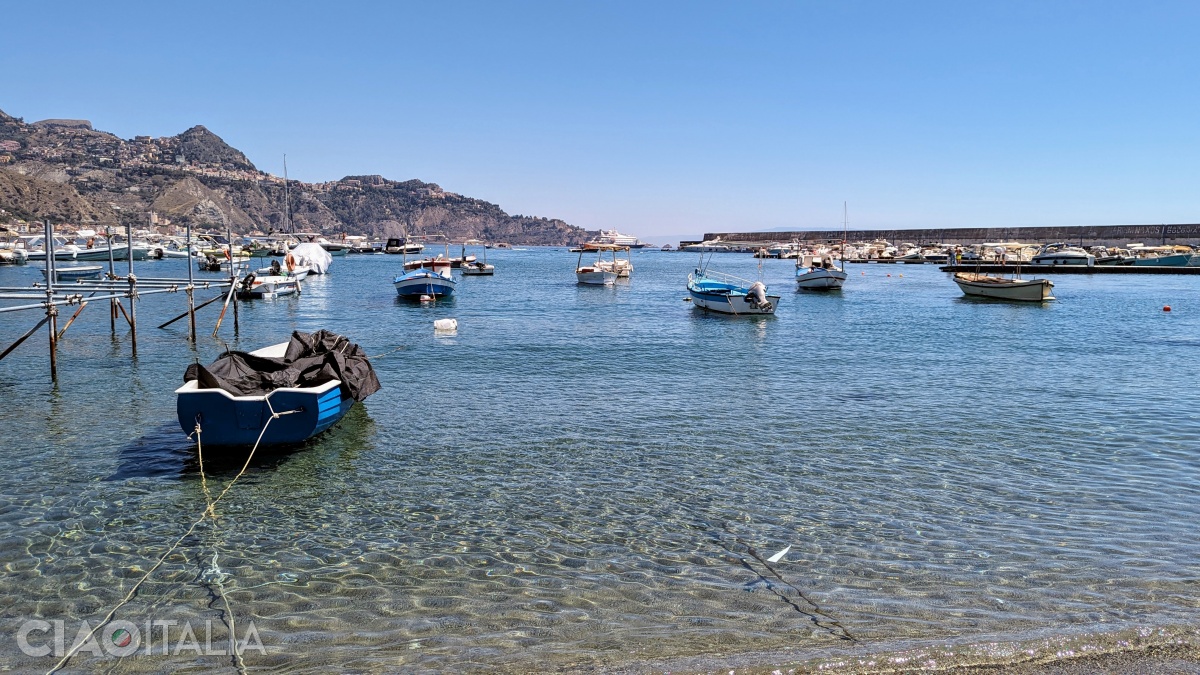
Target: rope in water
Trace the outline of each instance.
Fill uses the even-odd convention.
[[[206,495],[207,504],[205,510],[132,587],[125,597],[111,609],[102,621],[96,625],[84,639],[76,642],[56,665],[48,671],[46,675],[52,675],[63,668],[81,647],[92,641],[95,635],[112,620],[118,610],[130,601],[144,582],[149,578],[198,526],[211,516],[215,525],[215,507],[247,470],[270,424],[274,419],[302,411],[296,410],[275,412],[271,406],[269,399],[264,399],[271,414],[264,425],[242,468],[215,499],[211,498],[203,471],[203,460],[200,456],[202,486]],[[235,666],[242,675],[246,672],[236,648],[236,639],[233,627],[233,616],[227,599],[224,600],[230,621],[230,639],[233,647]],[[197,422],[196,433],[198,453],[201,449],[199,424]],[[223,589],[218,578],[217,585]]]

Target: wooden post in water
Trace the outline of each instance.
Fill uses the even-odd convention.
[[[127,240],[128,276],[130,308],[129,313],[129,322],[131,329],[131,334],[132,356],[136,357],[137,353],[136,299],[136,279],[134,272],[132,245],[132,227],[131,222],[127,220],[126,231]]]
[[[111,227],[105,226],[106,243],[108,247],[109,267],[109,278],[115,278],[115,263],[112,248]],[[119,301],[115,298],[110,298],[110,330],[115,336],[115,322],[118,314],[117,305]]]
[[[227,233],[230,269],[230,273],[231,287],[236,288],[237,279],[235,269],[236,267],[234,259],[233,240],[231,227],[227,221]],[[234,332],[236,338],[239,334],[239,321],[238,304],[235,291],[233,294],[234,298],[233,304],[234,320]]]
[[[186,238],[185,247],[188,252],[188,285],[187,289],[188,301],[189,327],[189,339],[194,345],[197,339],[195,314],[193,266],[190,253],[191,247],[191,226],[189,221],[186,230]]]
[[[50,372],[52,381],[57,382],[57,326],[55,318],[58,310],[53,303],[56,272],[54,263],[55,255],[53,248],[53,229],[48,218],[44,223],[47,274],[46,291],[46,313],[48,321],[49,337]]]

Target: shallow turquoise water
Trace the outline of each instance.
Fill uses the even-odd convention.
[[[285,340],[292,329],[341,331],[372,353],[383,388],[330,432],[297,453],[261,457],[218,507],[219,527],[200,527],[117,615],[142,626],[148,619],[226,625],[208,579],[220,572],[239,628],[253,621],[268,654],[247,653],[247,665],[378,670],[553,670],[596,667],[641,670],[689,656],[692,670],[746,653],[752,665],[787,664],[850,671],[916,655],[945,664],[993,663],[1194,640],[1200,578],[1200,431],[1192,373],[1200,347],[1199,279],[1180,276],[1063,276],[1055,279],[1057,302],[1030,306],[966,300],[945,274],[926,266],[855,265],[841,294],[799,294],[792,289],[790,261],[764,261],[764,278],[783,298],[777,316],[734,319],[700,314],[683,300],[692,254],[636,252],[634,278],[613,288],[578,287],[572,274],[577,256],[560,250],[489,251],[497,276],[462,279],[456,299],[429,307],[399,302],[389,282],[400,266],[396,256],[340,257],[327,277],[309,278],[302,296],[242,304],[237,338],[229,322],[213,340],[216,304],[200,311],[200,344],[190,348],[182,321],[163,331],[152,327],[182,310],[182,296],[147,296],[139,305],[139,356],[131,360],[127,329],[112,337],[104,307],[88,307],[61,344],[58,386],[49,383],[44,332],[0,362],[0,570],[0,615],[10,637],[27,618],[63,619],[72,638],[81,619],[96,623],[205,508],[194,447],[174,422],[174,390],[190,360],[210,361],[224,345],[250,349]],[[229,665],[228,657],[154,654],[121,659],[119,670],[208,670]],[[57,659],[26,656],[9,637],[0,636],[0,665],[48,669]],[[0,314],[0,342],[6,345],[38,320],[31,314]],[[758,261],[733,254],[716,258],[712,268],[753,277]],[[186,276],[182,261],[138,263],[140,276]],[[28,284],[42,276],[31,266],[0,269],[0,285]],[[433,320],[457,318],[455,337],[434,336]],[[87,670],[114,657],[83,654],[71,666]],[[235,475],[228,462],[208,476],[210,489]],[[790,544],[786,559],[770,566],[761,560]]]

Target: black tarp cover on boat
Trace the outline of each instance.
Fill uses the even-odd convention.
[[[322,329],[311,334],[297,331],[292,334],[285,356],[281,358],[270,358],[239,351],[227,351],[206,367],[196,363],[188,366],[183,381],[197,380],[199,389],[219,388],[236,395],[263,395],[281,387],[314,387],[332,380],[340,380],[343,392],[360,402],[382,388],[370,363],[360,347],[343,336]]]

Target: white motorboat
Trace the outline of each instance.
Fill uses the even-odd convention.
[[[832,256],[826,253],[808,253],[797,259],[795,274],[798,288],[804,290],[826,290],[841,289],[847,278],[847,273],[842,269],[835,268]]]
[[[286,269],[280,265],[278,261],[272,261],[271,266],[255,269],[255,274],[261,276],[277,276],[292,277],[298,281],[302,281],[308,276],[310,271],[307,266],[293,264],[292,269]]]
[[[822,249],[804,254],[797,258],[795,275],[798,289],[803,290],[840,290],[847,279],[845,268],[845,261],[848,247],[847,243],[848,225],[848,207],[844,201],[844,236],[839,251],[840,267],[835,267],[833,257],[828,249]]]
[[[1049,294],[1054,283],[1046,279],[1023,279],[992,276],[976,273],[956,272],[953,279],[965,295],[1006,300],[1037,302],[1055,299]]]
[[[424,248],[423,243],[404,237],[397,238],[389,238],[383,248],[383,253],[404,255],[411,254],[418,254],[422,252]]]
[[[261,276],[252,272],[239,282],[237,293],[238,297],[244,299],[278,297],[296,294],[300,292],[299,281],[296,277],[267,275]]]
[[[1072,265],[1095,266],[1095,256],[1080,248],[1059,242],[1045,245],[1030,261],[1031,264],[1040,265]]]

